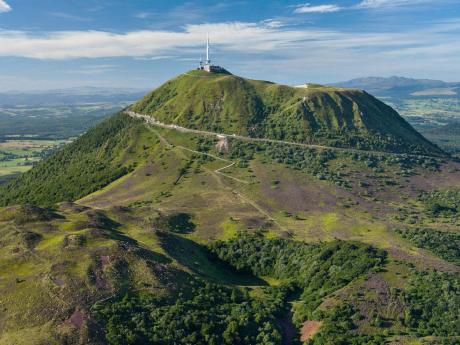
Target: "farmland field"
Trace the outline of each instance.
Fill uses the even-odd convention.
[[[21,105],[0,105],[0,184],[4,183],[20,174],[29,170],[36,163],[60,147],[70,142],[88,129],[104,119],[107,115],[124,107],[130,103],[129,101],[118,101],[116,102],[104,102],[39,105],[35,104]]]
[[[71,141],[71,139],[66,140],[7,140],[0,143],[0,184],[30,169],[37,162],[42,158],[48,155],[56,149],[65,144]]]
[[[428,139],[436,144],[444,150],[457,156],[460,154],[460,142],[459,138],[460,128],[460,98],[453,97],[449,98],[444,98],[381,98],[381,100],[393,107],[418,131]]]
[[[460,98],[430,98],[388,99],[383,98],[381,99],[394,108],[413,125],[417,127],[430,127],[438,125],[445,125],[455,121],[460,121]]]
[[[4,139],[21,138],[46,139],[65,139],[79,135],[101,120],[107,115],[119,110],[128,104],[128,102],[121,102],[116,104],[108,103],[93,103],[62,105],[42,105],[22,106],[18,105],[12,106],[0,106],[0,140]]]

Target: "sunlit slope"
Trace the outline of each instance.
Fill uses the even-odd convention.
[[[172,79],[153,91],[131,107],[134,112],[151,115],[161,122],[177,124],[181,126],[230,134],[234,133],[244,135],[327,145],[396,152],[432,154],[442,154],[441,150],[421,136],[393,109],[369,94],[360,90],[308,85],[296,88],[264,81],[251,80],[228,74],[211,74],[200,71],[192,71]]]

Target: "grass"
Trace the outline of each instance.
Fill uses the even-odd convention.
[[[23,345],[37,345],[45,343],[48,345],[58,345],[59,343],[56,339],[56,341],[51,340],[54,326],[52,322],[42,325],[20,329],[21,330],[3,332],[0,336],[0,345],[20,344]]]
[[[238,224],[235,220],[231,219],[230,219],[226,221],[221,225],[223,231],[219,239],[223,241],[229,240],[230,239],[236,236],[238,231]]]
[[[282,280],[267,276],[261,276],[260,278],[265,281],[268,285],[273,286],[279,286],[283,284],[283,282]]]

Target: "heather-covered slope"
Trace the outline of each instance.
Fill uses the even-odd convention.
[[[167,82],[135,104],[130,108],[135,112],[154,116],[159,121],[191,128],[201,129],[230,134],[237,134],[301,142],[374,150],[383,150],[395,152],[434,154],[442,154],[441,150],[424,138],[416,131],[390,107],[363,91],[311,85],[296,88],[264,81],[251,80],[227,74],[211,74],[200,71],[191,71]]]

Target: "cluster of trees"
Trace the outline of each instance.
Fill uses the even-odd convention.
[[[294,285],[301,291],[301,303],[297,304],[294,317],[298,324],[308,318],[321,302],[323,297],[342,287],[363,274],[371,270],[379,270],[386,260],[386,252],[358,242],[336,241],[328,243],[313,245],[286,239],[266,239],[263,235],[242,233],[236,238],[226,242],[219,241],[212,244],[210,249],[218,258],[227,262],[237,269],[251,272],[259,276],[269,276]]]
[[[19,158],[22,157],[11,152],[5,151],[1,151],[0,149],[0,162],[4,162]]]
[[[395,320],[398,324],[397,328],[412,336],[419,337],[440,337],[433,342],[429,341],[425,344],[436,344],[451,345],[458,344],[458,338],[460,334],[460,278],[458,274],[448,273],[440,273],[435,271],[421,272],[412,270],[405,290],[395,289],[390,290],[394,297],[403,307],[404,313]],[[316,316],[324,321],[318,334],[308,342],[308,345],[342,344],[347,345],[383,345],[388,343],[386,337],[381,334],[370,335],[359,332],[349,332],[357,329],[353,321],[363,318],[351,303],[346,302],[330,310],[315,311]],[[384,319],[377,315],[377,319]]]
[[[107,342],[114,345],[150,344],[173,345],[185,344],[208,345],[236,345],[240,344],[269,345],[281,344],[282,335],[277,325],[275,316],[284,304],[285,293],[279,289],[271,288],[271,292],[263,298],[251,298],[247,289],[241,289],[214,284],[195,278],[191,283],[190,291],[179,295],[177,299],[168,301],[162,301],[152,297],[126,296],[118,302],[96,305],[95,310],[99,319],[105,326]]]
[[[339,172],[332,172],[328,167],[327,163],[331,160],[337,158],[337,154],[329,150],[323,150],[319,151],[297,146],[266,143],[257,143],[257,144],[238,141],[233,141],[231,147],[229,154],[230,158],[240,160],[239,166],[246,166],[248,161],[252,160],[255,154],[259,152],[264,154],[268,158],[296,169],[305,171],[321,180],[328,180],[333,182],[338,185],[345,187],[349,187],[349,183],[345,180],[343,175]]]
[[[424,204],[429,214],[435,217],[448,217],[457,218],[460,214],[460,188],[450,188],[452,189],[440,190],[431,192],[423,193],[419,198]]]
[[[323,320],[323,324],[318,334],[307,342],[308,345],[328,345],[332,344],[349,345],[382,345],[387,344],[384,337],[380,335],[369,335],[352,332],[356,327],[353,321],[357,317],[359,317],[358,312],[350,304],[346,303],[345,304],[338,306],[327,312],[322,311],[317,313],[317,316]]]
[[[410,280],[407,288],[401,292],[405,307],[405,312],[402,318],[401,322],[413,332],[416,336],[460,336],[460,275],[451,273],[441,273],[434,271],[429,272],[415,272]]]
[[[120,112],[90,130],[76,141],[60,150],[48,158],[42,161],[33,169],[0,188],[0,206],[16,203],[31,203],[48,206],[61,201],[73,201],[99,189],[127,173],[131,169],[116,160],[120,154],[129,144],[129,129],[138,123]]]
[[[427,150],[423,147],[419,145],[408,144],[408,142],[392,135],[387,135],[376,132],[355,130],[348,128],[341,130],[335,130],[328,128],[321,128],[321,127],[310,129],[299,125],[300,119],[295,122],[291,123],[286,122],[280,123],[271,122],[264,125],[261,136],[278,140],[282,140],[329,146],[348,148],[354,148],[362,150],[379,151],[385,151],[399,153],[413,153],[428,154]]]
[[[192,277],[186,289],[170,298],[164,298],[143,294],[127,295],[120,300],[100,303],[95,306],[94,310],[100,322],[104,326],[107,342],[114,345],[137,344],[248,344],[273,345],[282,343],[282,334],[279,321],[286,312],[287,301],[295,296],[294,310],[294,321],[298,327],[305,320],[322,320],[323,324],[318,333],[306,343],[312,345],[340,344],[345,345],[384,345],[387,340],[387,333],[372,334],[357,332],[356,320],[362,319],[359,310],[346,301],[331,309],[318,308],[325,297],[368,272],[380,270],[386,259],[386,252],[358,242],[336,241],[330,243],[308,244],[288,239],[268,239],[259,232],[252,234],[241,232],[236,238],[225,242],[219,241],[208,246],[211,254],[241,271],[274,278],[280,281],[280,285],[261,287],[255,293],[246,288],[224,286]],[[455,274],[432,272],[420,272],[412,270],[405,289],[392,289],[390,293],[404,307],[405,313],[395,320],[397,328],[417,337],[430,336],[444,337],[443,344],[455,344],[451,340],[460,335],[460,278]]]
[[[421,167],[433,171],[439,170],[441,159],[420,156],[386,155],[379,155],[363,153],[336,152],[329,150],[318,150],[297,146],[268,143],[250,143],[239,141],[233,141],[231,147],[229,154],[230,158],[239,160],[239,166],[246,167],[249,160],[253,159],[256,153],[261,153],[270,159],[296,169],[305,171],[311,175],[321,180],[326,180],[345,188],[350,188],[352,183],[350,178],[343,171],[329,168],[329,162],[339,158],[348,158],[358,162],[363,162],[367,167],[371,168],[376,172],[383,172],[388,166],[392,166],[398,174],[405,176],[413,175],[415,167]]]
[[[296,169],[305,171],[321,180],[327,180],[343,187],[350,187],[349,183],[344,178],[343,174],[339,171],[333,171],[329,168],[327,163],[337,157],[337,153],[329,150],[317,150],[300,147],[284,145],[278,145],[267,145],[265,153],[268,157],[279,163],[283,163]]]
[[[414,228],[412,229],[397,229],[396,232],[419,248],[427,249],[433,252],[437,255],[446,260],[460,265],[460,234],[456,233],[439,231],[427,228]]]

